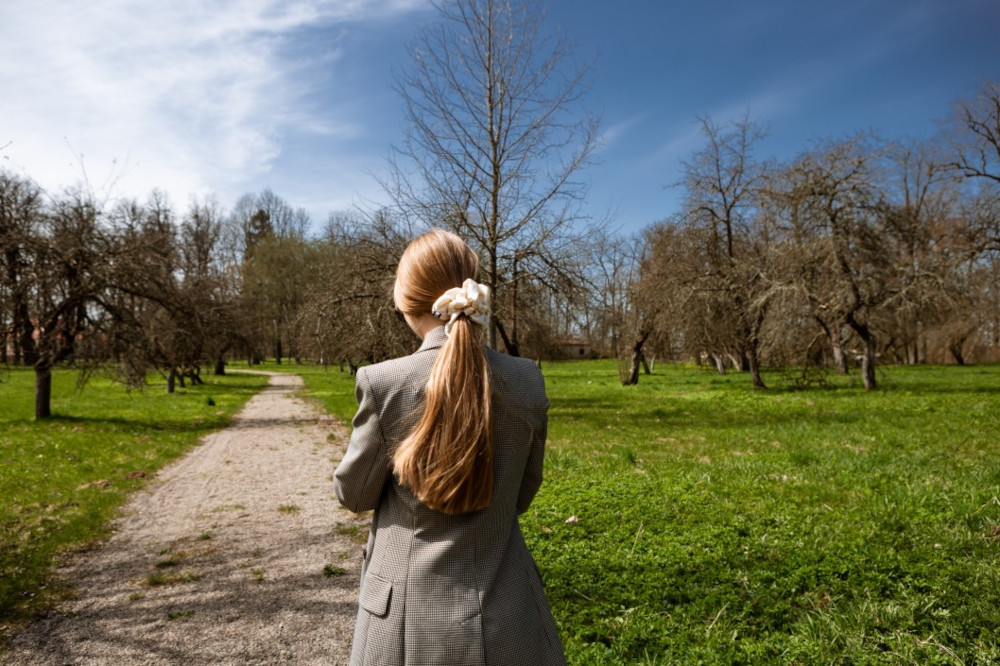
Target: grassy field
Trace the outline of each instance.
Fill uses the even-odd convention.
[[[208,384],[167,394],[164,381],[151,376],[151,385],[142,391],[130,391],[97,377],[77,393],[75,372],[58,370],[54,375],[53,400],[54,419],[38,423],[33,421],[33,373],[19,368],[0,374],[0,636],[4,628],[29,616],[59,596],[60,591],[51,589],[50,567],[62,552],[87,547],[106,534],[107,522],[129,493],[142,485],[158,469],[190,448],[202,435],[225,426],[242,404],[266,384],[266,377],[239,375],[206,378]]]
[[[767,376],[772,391],[753,392],[745,375],[717,376],[701,368],[662,366],[635,387],[620,387],[612,362],[576,362],[543,366],[552,405],[545,484],[522,525],[538,562],[571,664],[768,663],[831,664],[983,664],[1000,662],[1000,366],[888,368],[880,378],[882,391],[867,394],[848,379],[826,389],[782,390],[779,376]],[[99,379],[77,395],[72,373],[56,374],[54,409],[58,418],[42,424],[31,421],[31,373],[4,373],[0,395],[0,619],[15,620],[53,597],[47,572],[57,553],[92,544],[124,497],[155,470],[190,447],[200,435],[224,426],[233,412],[264,383],[262,378],[234,375],[168,397],[161,384],[133,394]],[[311,396],[346,421],[354,414],[353,378],[334,367],[267,366],[304,375]]]
[[[575,362],[543,366],[551,403],[546,482],[522,525],[538,562],[571,664],[686,664],[777,663],[820,664],[983,664],[1000,662],[1000,366],[888,368],[880,377],[882,390],[866,394],[850,379],[832,387],[799,391],[782,388],[779,376],[766,377],[773,390],[754,393],[745,375],[718,376],[700,368],[661,366],[636,387],[619,387],[612,362]],[[353,413],[352,378],[336,370],[300,369],[312,393],[334,413],[348,420]]]

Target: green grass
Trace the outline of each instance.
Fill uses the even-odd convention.
[[[662,366],[634,387],[620,387],[613,362],[545,363],[544,367],[551,406],[546,481],[521,525],[537,560],[571,664],[981,664],[1000,661],[1000,366],[888,368],[879,376],[882,390],[869,394],[858,387],[856,378],[832,378],[830,388],[786,390],[777,374],[766,377],[772,391],[754,392],[746,375],[718,376],[702,368]],[[349,420],[354,410],[352,377],[333,369],[284,366],[302,373],[312,393],[336,416]]]
[[[206,378],[207,385],[179,390],[169,396],[160,377],[150,377],[151,385],[142,391],[130,391],[97,376],[78,393],[75,372],[60,369],[54,375],[52,406],[55,418],[40,423],[33,420],[33,375],[30,370],[13,369],[0,376],[0,615],[0,629],[25,619],[60,596],[53,587],[51,568],[61,553],[86,548],[107,534],[107,523],[130,492],[143,485],[159,468],[191,448],[202,435],[224,427],[244,402],[266,384],[266,377],[239,375]]]
[[[881,379],[883,390],[873,394],[854,388],[752,392],[744,375],[717,376],[695,368],[663,368],[636,387],[617,387],[612,367],[602,363],[548,364],[546,374],[551,401],[550,450],[545,486],[523,523],[543,576],[572,664],[693,663],[990,663],[1000,659],[1000,524],[1000,367],[952,368],[892,368]]]
[[[546,481],[521,525],[542,573],[570,664],[773,663],[826,664],[980,664],[1000,662],[1000,375],[1000,366],[889,368],[879,378],[883,390],[866,394],[853,379],[834,379],[829,389],[783,390],[780,376],[767,376],[771,391],[754,392],[745,375],[717,376],[703,369],[662,365],[636,387],[620,387],[613,362],[545,363],[544,368],[551,406]],[[37,597],[46,597],[49,566],[58,553],[92,543],[125,495],[165,462],[186,450],[200,435],[223,426],[234,410],[264,383],[263,378],[233,375],[216,384],[167,396],[159,386],[133,394],[99,380],[77,395],[71,373],[56,374],[55,420],[39,424],[31,421],[30,374],[14,371],[0,383],[0,549],[2,611],[8,619],[38,606]],[[333,367],[270,365],[272,369],[302,373],[312,397],[347,423],[355,411],[352,376]],[[154,584],[174,583],[173,567],[163,568]]]

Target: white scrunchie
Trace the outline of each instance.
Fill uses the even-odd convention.
[[[435,317],[448,320],[445,326],[446,335],[450,335],[451,325],[462,313],[481,326],[485,326],[490,312],[490,290],[488,286],[478,283],[471,279],[466,279],[461,287],[451,288],[435,301],[432,308],[432,313]]]

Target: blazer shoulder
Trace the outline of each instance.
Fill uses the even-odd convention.
[[[432,367],[435,356],[424,351],[406,356],[388,360],[365,366],[361,366],[357,372],[356,382],[364,385],[382,396],[403,386],[413,383],[423,387]]]
[[[487,349],[487,356],[491,367],[495,370],[499,370],[505,374],[516,376],[522,379],[526,379],[535,381],[542,382],[543,378],[541,372],[534,361],[528,358],[511,356],[492,349]]]
[[[502,394],[518,403],[523,407],[536,409],[544,411],[548,408],[549,403],[546,395],[544,378],[541,372],[534,362],[527,358],[513,357],[490,349],[487,353],[493,376],[495,389]]]

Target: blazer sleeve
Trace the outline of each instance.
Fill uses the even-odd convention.
[[[542,400],[540,422],[533,430],[531,448],[521,483],[516,508],[519,515],[528,509],[542,482],[545,443],[547,436],[547,411],[549,403],[544,392],[544,381],[538,372],[538,382]]]
[[[334,488],[341,505],[356,513],[377,508],[385,484],[390,473],[386,444],[379,419],[379,406],[364,368],[357,371],[355,393],[359,408],[353,420],[349,446],[334,475]]]

